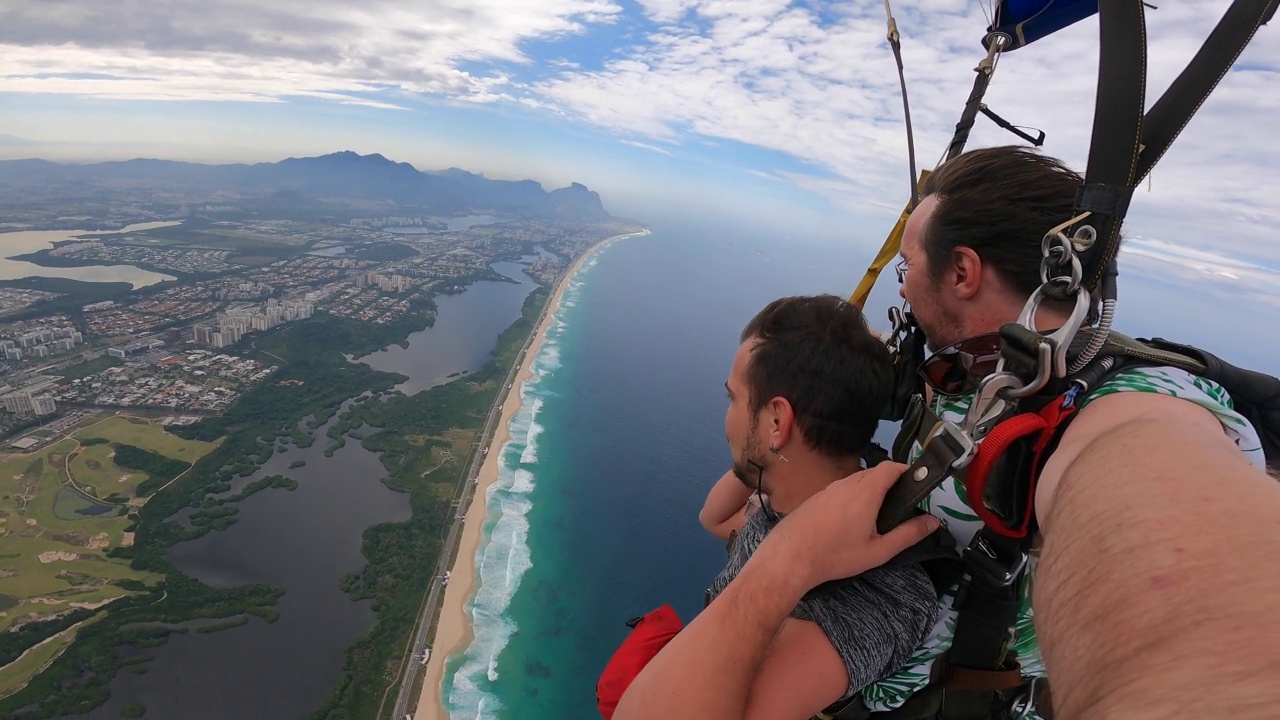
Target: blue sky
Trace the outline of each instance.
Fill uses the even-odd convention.
[[[0,136],[0,157],[40,157],[76,161],[144,156],[217,162],[260,161],[346,149],[379,153],[429,170],[455,166],[504,178],[533,178],[553,187],[577,180],[601,192],[610,211],[643,218],[660,213],[715,213],[755,222],[788,222],[824,235],[877,243],[903,202],[907,174],[900,104],[881,0],[367,0],[357,4],[332,0],[173,0],[160,6],[141,0],[67,0],[57,3],[10,3],[0,10]],[[1280,167],[1280,147],[1271,130],[1280,107],[1280,27],[1266,27],[1137,196],[1128,229],[1132,270],[1154,276],[1175,276],[1275,303],[1280,257],[1280,184],[1268,168]],[[1096,69],[1096,20],[1091,19],[1002,58],[988,101],[1002,116],[1048,132],[1047,151],[1081,167],[1086,156]],[[894,5],[904,46],[921,165],[928,168],[940,154],[970,86],[989,3],[985,0],[901,0]],[[1225,0],[1182,0],[1149,12],[1151,102],[1187,61],[1228,4]],[[1010,142],[1013,138],[980,119],[970,146]]]

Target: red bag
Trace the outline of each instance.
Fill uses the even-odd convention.
[[[634,629],[610,659],[597,683],[597,695],[598,707],[605,720],[611,720],[619,701],[629,686],[647,664],[682,628],[682,623],[674,610],[668,604],[663,606],[641,617],[633,619],[626,624]]]

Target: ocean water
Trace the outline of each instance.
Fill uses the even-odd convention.
[[[870,251],[856,244],[798,250],[785,242],[718,230],[703,231],[655,227],[652,235],[621,240],[595,254],[571,282],[522,391],[522,406],[510,425],[512,439],[502,450],[503,470],[489,492],[483,544],[477,556],[477,587],[468,605],[476,640],[448,661],[443,696],[452,718],[596,718],[594,687],[600,669],[627,632],[625,620],[668,602],[688,621],[700,608],[703,587],[719,568],[724,547],[701,529],[696,518],[707,490],[729,465],[723,430],[724,382],[743,324],[767,302],[782,295],[826,291],[847,293]]]
[[[696,519],[710,485],[729,467],[723,429],[725,379],[743,325],[770,300],[789,294],[849,293],[888,227],[852,231],[862,236],[827,243],[684,225],[654,227],[652,235],[622,240],[597,253],[571,282],[554,326],[535,361],[533,379],[522,387],[523,405],[511,423],[512,440],[501,450],[504,468],[489,494],[476,590],[467,607],[476,635],[472,645],[448,659],[443,696],[451,719],[587,720],[597,717],[593,687],[601,669],[626,634],[625,620],[669,602],[687,623],[701,608],[703,587],[722,566],[724,546],[702,530]],[[1134,281],[1122,287],[1122,329],[1205,343],[1228,358],[1277,373],[1277,362],[1242,327],[1275,321],[1270,307],[1222,307],[1210,297]],[[882,279],[867,308],[872,325],[884,330],[886,309],[898,301],[892,276]]]

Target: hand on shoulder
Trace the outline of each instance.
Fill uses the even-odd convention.
[[[861,471],[833,483],[784,518],[766,538],[751,561],[790,563],[801,578],[812,587],[831,580],[854,576],[883,564],[904,550],[922,540],[938,527],[937,519],[928,515],[914,518],[882,536],[876,529],[876,518],[887,492],[907,466],[897,463],[885,462],[872,469]]]

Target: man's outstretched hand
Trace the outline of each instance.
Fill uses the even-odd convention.
[[[837,481],[812,497],[785,518],[768,535],[752,557],[753,562],[786,562],[810,588],[827,581],[854,576],[883,564],[926,537],[939,527],[939,521],[931,515],[920,516],[903,523],[887,534],[881,535],[876,528],[877,516],[886,494],[907,466],[899,463],[885,462],[873,468],[859,472]]]

